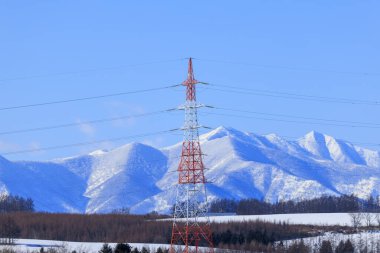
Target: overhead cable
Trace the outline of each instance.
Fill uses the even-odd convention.
[[[114,121],[120,120],[127,119],[142,117],[149,116],[166,113],[176,110],[170,109],[166,110],[165,110],[136,114],[128,115],[116,117],[109,118],[105,118],[93,120],[76,122],[74,123],[70,123],[55,125],[37,127],[33,128],[14,130],[0,132],[0,135],[6,135],[23,133],[32,132],[42,131],[54,129],[64,128],[68,127],[79,126],[83,124],[95,124]]]
[[[169,130],[153,132],[150,133],[140,134],[128,136],[113,138],[99,140],[84,142],[74,143],[61,145],[46,147],[30,149],[26,149],[22,150],[7,152],[0,154],[3,155],[10,155],[35,152],[50,150],[53,150],[66,148],[82,146],[97,144],[105,142],[118,141],[120,141],[130,139],[138,138],[156,135],[163,134],[167,134],[176,131],[176,129],[172,129],[174,130]]]
[[[64,100],[58,100],[45,102],[30,104],[18,105],[14,106],[0,107],[0,111],[10,110],[17,109],[35,107],[45,106],[49,105],[60,104],[66,103],[83,101],[90,100],[101,99],[111,97],[121,96],[133,94],[143,93],[155,91],[168,89],[179,86],[181,84],[175,84],[177,85],[172,85],[168,86],[153,88],[145,89],[130,91],[101,95],[84,97],[68,99]]]
[[[230,86],[218,84],[212,84],[211,82],[208,87],[203,88],[207,90],[207,89],[229,93],[233,93],[247,95],[262,96],[269,97],[282,98],[294,100],[311,101],[318,102],[350,104],[357,105],[363,105],[380,106],[380,101],[368,100],[362,100],[345,98],[331,97],[317,96],[302,94],[289,93],[285,92],[281,92],[266,90],[250,89],[237,87],[235,86]]]
[[[70,71],[51,73],[36,75],[22,76],[16,77],[2,78],[1,77],[0,82],[7,81],[23,80],[28,79],[43,78],[48,77],[61,76],[77,74],[85,73],[90,72],[95,72],[113,70],[122,69],[131,67],[135,67],[147,65],[164,63],[171,62],[181,61],[186,59],[188,58],[179,58],[177,59],[167,60],[157,61],[145,62],[133,64],[125,65],[110,67],[104,67],[87,69]],[[0,85],[4,85],[5,84],[0,84]]]
[[[277,65],[263,64],[253,63],[243,62],[231,61],[212,59],[196,58],[192,58],[195,60],[206,62],[211,62],[224,64],[228,64],[239,65],[257,67],[261,68],[278,69],[288,70],[295,71],[318,72],[330,73],[335,74],[361,75],[368,76],[380,76],[380,73],[367,71],[369,72],[346,71],[342,71],[329,69],[310,68],[291,66]]]

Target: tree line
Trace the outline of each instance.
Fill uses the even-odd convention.
[[[341,240],[337,246],[336,247],[328,240],[324,240],[320,246],[318,245],[306,245],[302,240],[298,242],[298,241],[294,242],[287,247],[282,246],[284,245],[279,245],[275,251],[277,253],[309,253],[313,252],[318,253],[355,253],[355,246],[349,239],[345,241]],[[373,251],[365,251],[365,253],[376,253]],[[360,253],[363,251],[359,251]]]
[[[40,213],[16,213],[0,214],[0,231],[9,231],[10,234],[1,234],[5,238],[23,238],[53,240],[85,242],[106,242],[155,243],[170,244],[172,226],[172,222],[167,220],[156,220],[164,217],[153,215],[98,214],[85,215],[83,214],[62,214]],[[261,221],[250,221],[247,222],[212,223],[213,239],[215,246],[226,245],[248,245],[252,243],[263,245],[270,245],[279,240],[286,240],[318,235],[320,231],[316,232],[311,232],[313,226],[301,225],[292,225],[285,223],[272,223]],[[12,223],[13,230],[4,230],[8,223]]]
[[[24,198],[19,196],[7,195],[4,195],[0,196],[0,213],[17,212],[33,212],[34,210],[34,204],[32,199],[30,198]]]
[[[317,244],[307,244],[302,240],[298,240],[287,243],[288,244],[279,243],[275,245],[268,246],[258,245],[254,243],[250,244],[243,248],[237,249],[215,248],[214,253],[241,253],[254,252],[277,253],[378,253],[380,249],[380,242],[365,242],[361,243],[352,241],[349,239],[336,242],[326,239]],[[134,249],[127,243],[118,243],[113,247],[106,243],[99,249],[98,253],[169,253],[168,247],[164,248],[160,247],[153,249],[144,246],[139,249],[135,247]],[[58,246],[60,247],[40,248],[39,250],[31,251],[31,253],[89,253],[81,247],[77,249],[71,249],[66,246]],[[0,253],[16,253],[16,251],[11,248],[7,248],[0,250]],[[203,252],[201,248],[200,252]]]
[[[3,243],[12,243],[15,238],[23,238],[85,242],[103,242],[108,243],[117,242],[170,244],[172,222],[167,220],[158,220],[164,216],[154,215],[96,214],[87,215],[81,214],[61,214],[16,212],[0,214],[0,237],[9,239],[4,239]],[[244,222],[212,223],[214,247],[221,249],[215,253],[232,252],[240,253],[247,252],[290,253],[327,253],[332,252],[336,253],[349,252],[346,240],[341,243],[331,240],[331,251],[326,251],[327,245],[305,244],[301,238],[306,241],[308,237],[316,237],[334,229],[348,234],[357,232],[356,228],[344,227],[335,228],[329,227],[306,225],[292,225],[284,222],[278,223],[272,223],[261,221],[242,221]],[[363,250],[366,244],[359,245],[351,240],[352,247],[358,252],[380,252],[373,249]],[[155,253],[148,250],[136,249],[130,253]],[[107,247],[108,253],[117,252],[115,248]],[[55,253],[53,249],[47,250],[42,252]],[[380,249],[380,241],[375,245],[376,249]],[[8,230],[12,234],[5,234]]]
[[[352,195],[343,195],[341,196],[323,196],[318,198],[306,200],[294,201],[293,200],[274,203],[270,203],[254,199],[244,199],[240,200],[224,199],[217,200],[211,203],[210,208],[210,213],[235,213],[239,215],[279,214],[294,213],[328,213],[351,212],[380,212],[380,204],[372,197],[366,200],[360,199]]]
[[[99,253],[168,253],[169,251],[168,249],[159,247],[155,250],[151,250],[150,248],[146,247],[143,246],[140,251],[137,247],[133,248],[127,243],[118,243],[113,249],[109,244],[105,243],[99,251]],[[78,253],[76,252],[71,252],[74,253]]]

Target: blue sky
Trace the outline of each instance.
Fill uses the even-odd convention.
[[[0,108],[159,87],[178,83],[186,79],[186,57],[195,57],[194,63],[196,78],[213,84],[268,91],[269,96],[239,92],[228,92],[200,86],[198,99],[201,103],[220,107],[266,113],[266,120],[246,117],[248,113],[239,113],[240,117],[200,113],[200,122],[204,125],[215,127],[223,125],[261,134],[276,133],[292,139],[314,130],[355,142],[380,143],[379,128],[327,125],[322,122],[285,122],[268,114],[284,114],[292,116],[375,123],[380,124],[378,117],[380,106],[376,105],[312,101],[273,96],[274,92],[373,101],[379,101],[380,62],[379,1],[206,1],[29,1],[0,1]],[[0,111],[1,117],[0,133],[17,130],[71,123],[80,123],[92,120],[149,112],[176,107],[183,102],[184,96],[182,87],[148,93],[53,105]],[[72,127],[17,134],[0,134],[0,155],[14,151],[115,138],[176,128],[182,125],[183,118],[182,111],[158,115],[96,124],[82,124]],[[48,159],[86,153],[95,149],[116,147],[133,140],[124,140],[60,149],[4,156],[12,160],[31,159]],[[181,141],[179,133],[133,139],[161,147]],[[215,110],[203,109],[208,113],[222,113]],[[380,147],[367,145],[375,150]]]

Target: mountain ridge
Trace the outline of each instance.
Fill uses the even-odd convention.
[[[256,198],[271,202],[293,199],[297,200],[329,195],[354,194],[362,198],[379,195],[380,177],[380,152],[356,146],[346,141],[336,139],[331,136],[313,131],[296,140],[289,141],[275,134],[260,135],[242,131],[229,127],[220,127],[200,136],[202,151],[207,154],[204,158],[206,178],[213,183],[207,185],[210,200],[221,198]],[[9,193],[31,198],[35,200],[36,209],[40,211],[102,213],[125,207],[130,208],[132,213],[144,213],[152,211],[168,212],[174,202],[177,177],[176,171],[181,150],[181,143],[159,149],[137,142],[133,142],[111,150],[96,150],[88,154],[42,162],[34,161],[10,161],[0,156],[0,193],[4,194]]]

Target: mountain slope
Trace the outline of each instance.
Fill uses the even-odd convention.
[[[333,195],[352,194],[365,198],[371,195],[377,196],[380,183],[380,152],[355,146],[347,142],[314,131],[295,141],[288,141],[274,134],[263,136],[239,131],[231,128],[220,127],[200,137],[202,149],[205,154],[206,177],[211,183],[207,185],[210,199],[221,198],[255,198],[273,202],[282,200],[312,198],[327,194]],[[133,213],[143,213],[151,211],[167,212],[175,201],[177,176],[176,171],[181,150],[181,143],[159,150],[141,143],[131,143],[111,151],[96,151],[87,155],[56,160],[49,162],[12,162],[0,157],[0,192],[16,194],[33,198],[37,209],[47,211],[82,212],[92,213],[97,212],[107,212],[124,207],[129,207]]]
[[[339,151],[334,154],[342,154],[337,160],[332,159],[339,157],[330,155],[335,150],[332,144],[328,147],[329,156],[324,153],[313,153],[311,147],[319,146],[321,142],[317,139],[308,141],[309,146],[305,147],[303,139],[307,138],[312,134],[318,134],[313,131],[297,141],[287,141],[275,135],[261,136],[242,132],[229,128],[221,127],[201,137],[202,148],[205,154],[206,176],[213,183],[208,185],[208,192],[212,198],[255,198],[273,202],[291,199],[300,199],[317,197],[325,194],[336,195],[353,193],[363,198],[378,194],[379,178],[378,166],[375,162],[379,157],[379,152],[370,151],[356,147],[348,152]],[[173,192],[176,178],[176,173],[167,173],[157,184],[164,191],[144,201],[144,209],[163,211],[167,209],[166,205],[161,205],[156,203],[173,203],[175,195]],[[181,146],[177,144],[163,150],[169,156],[168,165],[169,171],[174,171],[178,164],[178,160],[169,158],[179,156]],[[353,145],[342,141],[334,141],[345,147]],[[140,206],[132,207],[132,210],[141,211]],[[332,139],[332,137],[323,135],[323,139]],[[369,160],[367,153],[371,154]],[[146,205],[151,202],[151,206]]]
[[[79,178],[64,167],[54,163],[44,162],[17,162],[13,163],[9,162],[2,162],[0,165],[0,188],[3,194],[9,193],[26,197],[31,197],[34,201],[35,205],[39,210],[43,210],[55,212],[80,212],[85,208],[87,200],[82,194],[86,187],[85,183]]]

